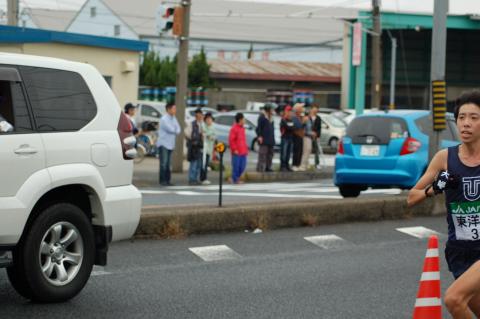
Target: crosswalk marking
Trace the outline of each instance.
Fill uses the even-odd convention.
[[[336,235],[332,234],[327,234],[329,235],[312,236],[308,237],[304,237],[304,239],[321,248],[328,249],[334,249],[344,247],[349,245],[349,243],[340,237]]]
[[[404,233],[417,238],[427,238],[431,236],[432,235],[441,235],[440,233],[425,227],[421,226],[413,226],[415,227],[410,227],[396,228],[397,231]]]
[[[241,255],[240,255],[226,245],[218,245],[214,246],[194,247],[188,249],[203,260],[208,262],[224,260],[232,260],[241,258]]]
[[[108,275],[112,273],[105,271],[105,268],[100,266],[96,266],[96,264],[93,268],[91,275],[92,276],[99,276]]]

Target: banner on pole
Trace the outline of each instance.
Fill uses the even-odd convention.
[[[362,44],[362,24],[361,22],[357,22],[353,24],[353,35],[352,56],[352,65],[354,66],[358,66],[361,64]]]

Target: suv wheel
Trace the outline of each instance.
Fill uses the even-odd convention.
[[[339,188],[340,194],[344,197],[358,197],[363,187],[351,185],[340,185]]]
[[[95,248],[93,229],[89,220],[83,211],[78,207],[68,203],[59,203],[44,209],[34,221],[25,237],[14,252],[14,266],[8,269],[9,278],[16,291],[26,298],[41,302],[60,302],[70,299],[79,293],[89,279],[93,267]]]

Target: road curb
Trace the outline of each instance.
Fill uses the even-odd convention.
[[[236,231],[259,228],[263,230],[291,227],[312,226],[359,221],[373,221],[409,218],[417,216],[433,216],[434,200],[429,199],[413,208],[408,208],[406,204],[406,195],[396,195],[358,199],[328,200],[288,201],[259,204],[231,205],[220,207],[205,205],[162,206],[148,207],[143,208],[140,222],[135,235],[138,238],[165,238],[180,237],[195,234]],[[436,209],[435,214],[444,213]]]

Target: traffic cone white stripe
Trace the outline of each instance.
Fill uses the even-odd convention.
[[[426,258],[433,257],[439,257],[439,254],[438,249],[434,248],[436,249],[427,249],[426,256]]]
[[[440,272],[423,272],[421,276],[420,282],[421,281],[439,280],[440,280]]]
[[[441,299],[439,298],[417,298],[415,303],[415,307],[426,307],[437,306],[441,306]]]

